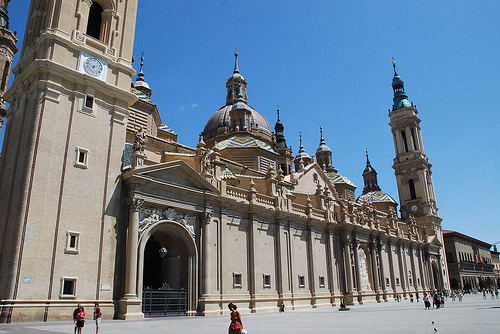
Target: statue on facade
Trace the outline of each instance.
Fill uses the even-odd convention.
[[[147,137],[145,130],[141,127],[139,127],[135,134],[135,139],[133,145],[134,152],[144,153],[145,147],[146,144],[148,140]]]

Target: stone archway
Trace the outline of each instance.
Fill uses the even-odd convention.
[[[138,268],[137,293],[138,297],[143,299],[143,312],[146,317],[177,315],[192,315],[196,313],[197,303],[197,272],[198,254],[192,233],[181,223],[169,220],[162,220],[150,225],[141,234],[139,238],[138,257]]]

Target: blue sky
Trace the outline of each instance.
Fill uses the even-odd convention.
[[[392,163],[395,155],[388,114],[392,104],[392,56],[396,59],[398,73],[402,76],[409,99],[418,106],[426,155],[431,161],[438,207],[444,229],[455,230],[490,243],[500,242],[500,221],[496,207],[499,203],[500,136],[497,131],[500,119],[497,103],[500,86],[500,2],[496,1],[270,1],[218,0],[206,1],[140,0],[134,49],[135,67],[138,71],[141,52],[145,54],[144,76],[153,90],[152,101],[157,104],[163,121],[179,135],[178,142],[194,147],[206,122],[225,102],[225,83],[234,67],[234,47],[238,47],[240,72],[247,79],[249,103],[267,118],[273,128],[278,104],[288,143],[297,154],[300,131],[307,153],[314,153],[319,144],[319,126],[323,127],[325,140],[333,152],[333,165],[358,186],[357,195],[361,194],[363,183],[361,174],[365,166],[365,146],[378,173],[380,187],[398,201],[398,196]],[[28,0],[15,0],[9,4],[10,30],[17,30],[21,45],[29,4]]]

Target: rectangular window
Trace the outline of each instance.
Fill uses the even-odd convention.
[[[89,109],[92,109],[93,107],[94,97],[89,95],[87,95],[85,101],[85,107]]]
[[[319,287],[321,288],[325,288],[325,277],[323,276],[319,276]]]
[[[67,240],[66,244],[65,253],[76,254],[80,253],[79,252],[79,244],[80,234],[81,233],[77,232],[68,231],[67,234]]]
[[[233,288],[242,288],[242,273],[234,272],[233,273]]]
[[[60,298],[75,298],[76,296],[76,286],[77,278],[73,277],[63,277],[61,280],[61,289]]]
[[[420,278],[417,278],[417,285],[420,286]]]
[[[399,286],[400,284],[399,278],[396,278],[396,285]]]
[[[298,278],[299,288],[305,288],[305,276],[301,275],[299,275]]]
[[[266,288],[271,288],[271,275],[269,274],[263,274],[263,287]]]
[[[79,147],[76,148],[76,153],[75,166],[78,167],[84,168],[88,168],[88,160],[89,150]]]
[[[390,281],[388,277],[385,278],[386,282],[386,286],[390,286]]]

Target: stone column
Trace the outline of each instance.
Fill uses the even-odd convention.
[[[393,250],[391,241],[389,241],[388,240],[387,245],[389,252],[388,251],[389,262],[389,271],[390,275],[391,285],[393,292],[395,292],[397,288],[395,278],[394,266],[393,255]]]
[[[351,237],[348,232],[344,232],[343,238],[344,246],[343,253],[344,251],[344,266],[346,285],[346,291],[345,291],[347,296],[351,296],[349,302],[352,303],[352,296],[354,288],[353,285],[352,269],[351,258],[350,253],[351,255]]]
[[[412,274],[412,285],[414,290],[417,291],[418,291],[418,287],[416,278],[415,261],[414,256],[416,255],[414,254],[415,250],[414,248],[411,244],[409,247],[409,249],[411,254],[410,259],[410,263]]]
[[[370,250],[372,267],[373,285],[373,290],[378,293],[380,293],[380,283],[378,270],[377,255],[376,251],[375,242],[373,238],[370,241]],[[379,296],[377,296],[377,301],[379,298]]]
[[[404,244],[400,243],[398,243],[397,248],[398,257],[398,261],[400,276],[400,283],[404,294],[406,291],[406,280],[407,276],[405,268],[405,253],[404,255],[405,249]]]
[[[316,308],[316,273],[314,261],[314,256],[315,252],[313,231],[310,224],[308,224],[307,229],[307,257],[308,261],[307,262],[308,266],[309,278],[309,287],[311,295],[311,305]]]
[[[418,250],[418,264],[420,273],[421,285],[422,289],[426,290],[427,286],[424,269],[424,263],[422,255],[423,250],[422,247],[419,247]]]
[[[142,312],[142,300],[138,298],[137,293],[138,247],[139,219],[139,212],[142,207],[144,200],[139,198],[134,198],[128,201],[130,208],[129,222],[127,243],[126,252],[125,287],[125,294],[121,301],[121,318],[127,320],[142,319],[144,316]]]
[[[381,275],[382,277],[381,282],[382,286],[381,288],[383,292],[384,296],[384,300],[387,301],[387,293],[386,274],[384,262],[384,259],[382,251],[382,243],[380,239],[378,239],[377,242],[377,250],[379,257]]]
[[[202,289],[201,294],[206,296],[211,294],[213,289],[212,276],[217,273],[212,273],[212,269],[210,264],[212,244],[210,236],[211,236],[210,230],[212,217],[212,212],[205,212],[202,216],[201,223],[202,251],[202,283],[201,287]]]

